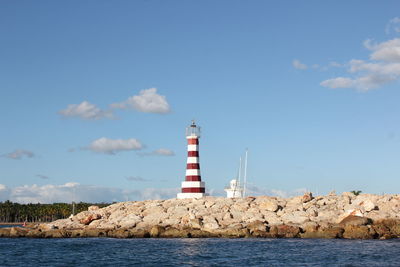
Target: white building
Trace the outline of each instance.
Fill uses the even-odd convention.
[[[227,194],[227,198],[239,198],[243,197],[243,189],[240,185],[237,179],[234,179],[230,181],[230,187],[225,188],[224,190],[225,190]]]

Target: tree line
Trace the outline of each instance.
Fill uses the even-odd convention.
[[[25,204],[15,203],[8,200],[4,202],[0,202],[0,222],[14,223],[15,222],[49,222],[54,220],[68,218],[74,211],[74,214],[87,210],[89,206],[95,205],[101,208],[110,205],[109,203],[87,203],[81,202],[72,204],[64,203],[42,204],[39,203],[35,204]]]

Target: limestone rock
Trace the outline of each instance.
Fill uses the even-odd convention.
[[[219,228],[219,225],[217,221],[214,217],[210,216],[205,216],[203,219],[203,229],[208,231],[211,230],[215,230]]]
[[[268,200],[267,201],[261,202],[259,205],[259,209],[262,210],[270,211],[275,212],[279,209],[279,207],[276,201],[272,201]]]
[[[264,218],[264,220],[266,220],[269,226],[275,225],[279,225],[283,224],[283,223],[281,219],[276,213],[272,212],[265,212],[264,214],[263,212]]]
[[[86,217],[80,220],[80,223],[85,225],[89,225],[92,221],[97,220],[101,218],[101,215],[97,214],[91,214]]]
[[[302,198],[302,202],[305,203],[310,201],[314,198],[313,197],[311,192],[308,192],[304,194]]]
[[[0,228],[0,237],[9,237],[10,235],[10,228]]]
[[[190,219],[189,223],[188,223],[190,228],[195,229],[201,229],[201,228],[203,224],[201,219],[197,218],[193,219]]]
[[[255,231],[258,231],[265,232],[267,228],[265,223],[259,220],[255,220],[257,221],[254,221],[247,225],[247,228],[250,232],[251,233]]]
[[[9,233],[9,237],[25,237],[28,231],[27,229],[18,227],[11,227]]]
[[[302,238],[326,238],[330,239],[337,238],[342,238],[343,236],[344,229],[340,227],[329,227],[325,228],[321,228],[314,231],[304,231],[306,232],[300,234]]]
[[[298,237],[298,236],[300,232],[300,228],[295,226],[285,225],[279,225],[277,226],[272,226],[269,231],[271,235],[271,237],[282,237],[291,238]]]
[[[310,220],[307,213],[303,211],[296,211],[292,213],[283,214],[285,215],[281,216],[282,221],[286,224],[302,224],[306,222],[310,221]]]
[[[367,226],[363,225],[346,225],[344,228],[344,230],[343,237],[349,239],[372,239],[376,233],[373,229]]]
[[[99,206],[91,205],[93,206],[89,206],[88,209],[88,211],[95,211],[100,209]]]
[[[159,237],[161,233],[162,234],[165,230],[165,228],[161,226],[157,225],[156,225],[152,227],[150,231],[150,236],[153,237]]]
[[[361,217],[352,215],[350,215],[348,216],[342,220],[339,224],[343,226],[363,226],[368,224],[372,221],[371,220],[365,217]]]
[[[362,203],[362,207],[364,207],[365,211],[368,212],[369,212],[376,209],[377,207],[377,205],[373,202],[370,200],[366,200]]]

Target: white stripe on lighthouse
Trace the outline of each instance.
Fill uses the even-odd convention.
[[[187,163],[199,163],[199,158],[197,157],[188,157],[187,159]]]
[[[198,151],[198,145],[188,145],[188,151]]]
[[[191,198],[200,198],[204,197],[205,194],[203,193],[178,193],[177,196],[178,199]]]
[[[182,188],[203,188],[205,187],[205,183],[202,181],[183,181],[182,184]]]
[[[186,172],[186,176],[200,176],[200,170],[198,169],[187,169]]]

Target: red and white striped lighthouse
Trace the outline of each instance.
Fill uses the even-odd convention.
[[[182,182],[182,186],[181,193],[176,194],[178,199],[191,198],[200,198],[205,196],[205,183],[201,181],[200,167],[199,160],[199,148],[200,128],[192,120],[192,124],[186,128],[186,136],[188,143],[188,152],[186,172],[186,176],[185,181]]]

